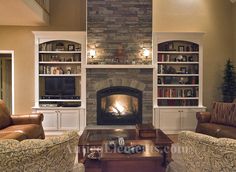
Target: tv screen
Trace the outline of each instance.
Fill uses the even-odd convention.
[[[45,95],[57,95],[64,96],[71,95],[75,95],[75,77],[45,77]]]

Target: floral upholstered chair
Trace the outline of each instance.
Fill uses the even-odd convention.
[[[30,139],[19,142],[19,141],[11,139],[6,139],[0,140],[0,171],[9,172],[14,172],[12,171],[21,172],[68,172],[73,171],[80,172],[84,172],[84,168],[82,164],[78,163],[75,163],[76,159],[77,148],[78,142],[78,136],[77,132],[71,131],[59,136],[46,138],[45,140],[35,139]]]
[[[177,148],[172,150],[173,151],[173,159],[174,161],[170,163],[167,169],[168,172],[236,172],[236,140],[232,139],[224,138],[215,138],[210,136],[189,131],[184,131],[179,134],[178,140]]]

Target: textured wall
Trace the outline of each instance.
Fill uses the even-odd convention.
[[[153,93],[153,82],[152,73],[153,75],[152,69],[87,69],[87,89],[86,87],[87,93],[87,98],[86,102],[87,112],[87,125],[96,125],[96,116],[97,111],[96,106],[97,108],[96,94],[99,89],[101,89],[105,88],[109,86],[127,86],[139,89],[139,90],[143,91],[143,122],[145,123],[152,122],[153,107],[152,103]]]
[[[152,45],[152,0],[87,0],[87,31],[88,35],[87,39],[88,43],[88,50],[96,48],[96,60],[100,63],[114,63],[118,60],[120,64],[129,63],[134,59],[136,60],[136,63],[140,63],[145,58],[142,56],[143,48],[148,48],[151,53]]]

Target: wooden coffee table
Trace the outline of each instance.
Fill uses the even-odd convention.
[[[133,154],[126,154],[122,153],[116,149],[110,149],[107,141],[103,142],[101,156],[101,166],[102,172],[145,172],[143,171],[152,172],[163,172],[166,170],[165,169],[162,165],[163,160],[163,156],[158,152],[155,150],[155,146],[151,140],[126,140],[126,146],[130,146],[141,145],[145,147],[145,151]]]
[[[110,138],[117,137],[124,137],[126,141],[127,140],[147,140],[147,138],[140,138],[137,134],[135,129],[85,129],[79,139],[78,150],[79,150],[78,157],[80,162],[84,162],[86,170],[86,172],[96,172],[94,171],[100,172],[101,170],[101,161],[91,160],[90,160],[85,156],[88,154],[92,151],[97,150],[101,150],[103,142],[109,140]],[[159,151],[162,155],[163,159],[162,166],[165,167],[171,159],[171,154],[170,149],[173,142],[172,141],[162,130],[158,129],[156,129],[156,136],[157,137],[148,139],[151,140],[155,146],[159,149]]]

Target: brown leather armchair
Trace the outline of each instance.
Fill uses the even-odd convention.
[[[213,104],[212,111],[210,112],[198,112],[196,113],[196,117],[198,121],[196,132],[209,135],[220,138],[223,137],[236,139],[236,103],[232,103],[214,102]]]
[[[15,139],[20,141],[26,139],[44,139],[45,137],[44,131],[42,125],[43,118],[43,114],[38,113],[26,115],[10,115],[10,114],[5,104],[1,99],[0,102],[0,139]]]

